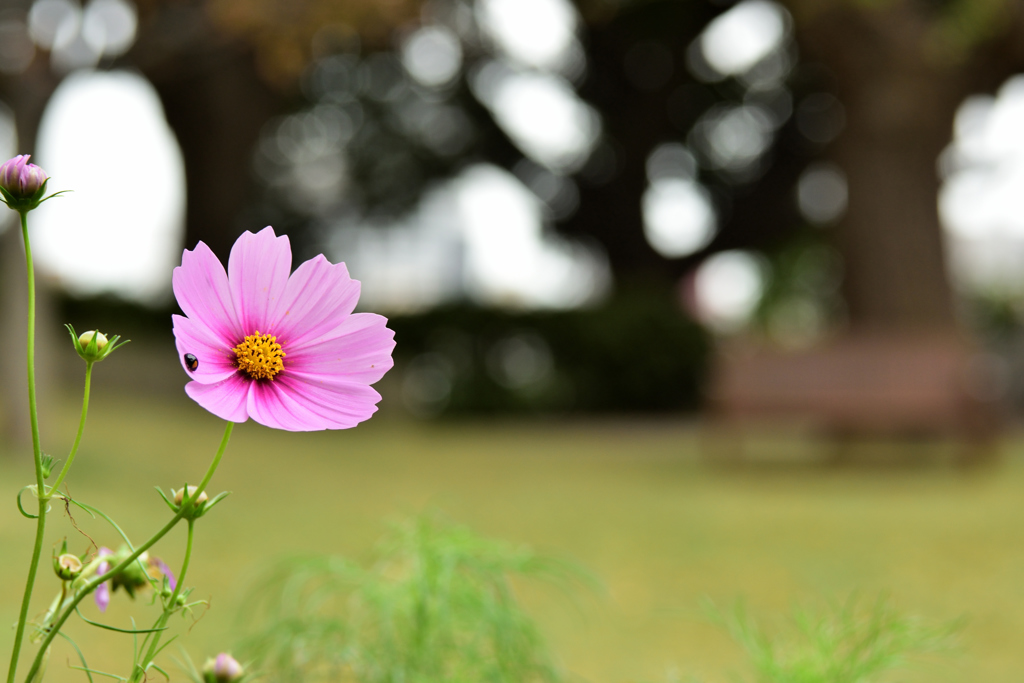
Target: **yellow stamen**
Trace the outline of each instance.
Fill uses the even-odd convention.
[[[236,364],[238,368],[248,374],[250,378],[257,380],[262,379],[272,379],[284,369],[283,362],[284,353],[281,346],[273,335],[262,334],[257,330],[254,334],[246,336],[244,340],[233,349],[236,355]]]

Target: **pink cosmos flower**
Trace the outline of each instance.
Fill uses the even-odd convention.
[[[359,282],[350,278],[345,264],[331,264],[322,254],[304,263],[291,274],[291,252],[288,236],[277,236],[270,226],[256,234],[242,233],[231,250],[227,271],[204,242],[183,254],[182,265],[174,269],[172,281],[175,296],[186,317],[172,316],[179,359],[193,380],[184,387],[188,395],[207,410],[228,421],[243,422],[249,418],[269,427],[295,431],[350,428],[374,414],[380,395],[370,387],[392,367],[393,335],[384,317],[369,313],[353,313],[360,291]]]

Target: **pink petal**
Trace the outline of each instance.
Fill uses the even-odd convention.
[[[300,265],[291,276],[281,298],[270,310],[268,321],[269,330],[290,347],[300,346],[326,334],[336,327],[353,311],[358,300],[360,289],[359,282],[351,279],[344,263],[332,264],[321,254]]]
[[[252,334],[257,330],[268,334],[269,313],[281,298],[287,284],[291,268],[291,255],[290,244],[287,236],[277,237],[270,226],[255,234],[247,231],[240,236],[232,248],[229,259],[228,269],[231,292],[236,303],[244,336]]]
[[[234,422],[245,422],[249,415],[246,411],[246,401],[251,381],[237,373],[224,381],[214,384],[204,384],[194,381],[188,383],[185,387],[186,394],[208,411],[223,419]]]
[[[316,377],[287,376],[275,381],[285,390],[289,398],[319,416],[326,423],[324,428],[335,429],[344,429],[353,427],[371,417],[377,410],[376,404],[381,400],[380,394],[371,387],[363,383],[347,381],[343,378],[326,376]]]
[[[248,409],[254,420],[270,427],[292,431],[308,431],[350,428],[367,419],[376,411],[376,404],[380,399],[380,395],[370,387],[363,384],[345,382],[331,378],[320,381],[309,381],[293,377],[282,376],[271,382],[254,383],[250,391]]]
[[[209,329],[190,319],[176,315],[172,315],[174,333],[179,360],[190,378],[202,384],[210,384],[222,381],[238,372],[234,362],[236,357],[232,349],[213,336]],[[199,364],[195,371],[191,371],[185,364],[184,357],[189,352],[198,358]]]
[[[294,431],[315,431],[328,428],[325,421],[306,406],[300,404],[290,397],[285,387],[276,380],[267,382],[255,382],[251,385],[247,403],[247,411],[256,422],[272,428]]]
[[[286,347],[285,366],[287,375],[303,378],[333,377],[370,384],[379,380],[393,365],[391,354],[395,346],[394,332],[386,327],[387,319],[380,315],[369,313],[358,313],[350,316],[331,332],[332,338],[325,341],[297,348],[290,343]]]
[[[170,567],[164,562],[158,558],[154,558],[157,568],[168,580],[168,586],[173,590],[175,590],[177,586],[177,581]]]
[[[173,269],[172,286],[177,301],[188,318],[208,329],[211,335],[226,345],[234,346],[244,337],[229,286],[228,279],[223,266],[207,245],[200,241],[193,251],[185,250],[182,259],[182,265]]]
[[[103,582],[94,590],[94,599],[97,606],[101,612],[105,612],[110,603],[110,593],[109,582]]]

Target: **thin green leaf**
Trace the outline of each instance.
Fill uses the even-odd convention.
[[[79,617],[88,624],[92,625],[99,628],[116,632],[128,634],[141,634],[159,632],[167,629],[169,627],[164,627],[152,629],[124,629],[108,625],[93,621],[85,617],[76,605],[75,610]]]
[[[82,652],[73,639],[62,632],[58,631],[58,636],[62,637],[68,642],[69,642],[78,655],[83,667],[82,670],[86,672],[88,680],[92,683],[94,683],[91,674],[91,670],[90,670]]]

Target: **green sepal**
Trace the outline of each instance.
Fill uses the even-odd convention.
[[[53,471],[60,462],[61,461],[48,454],[43,453],[41,459],[41,466],[43,478],[44,480],[49,478]]]
[[[228,491],[224,491],[217,495],[213,498],[206,502],[203,507],[202,514],[203,515],[207,514],[212,508],[231,494],[232,492]]]
[[[9,208],[23,214],[35,209],[43,202],[70,191],[69,190],[63,190],[44,197],[49,179],[48,177],[36,192],[32,195],[28,197],[17,197],[2,187],[0,187],[0,193],[3,197],[3,201]]]
[[[172,500],[168,498],[166,494],[163,492],[161,487],[158,486],[153,488],[155,488],[161,497],[168,506],[172,512],[177,513],[178,507],[174,504]]]

